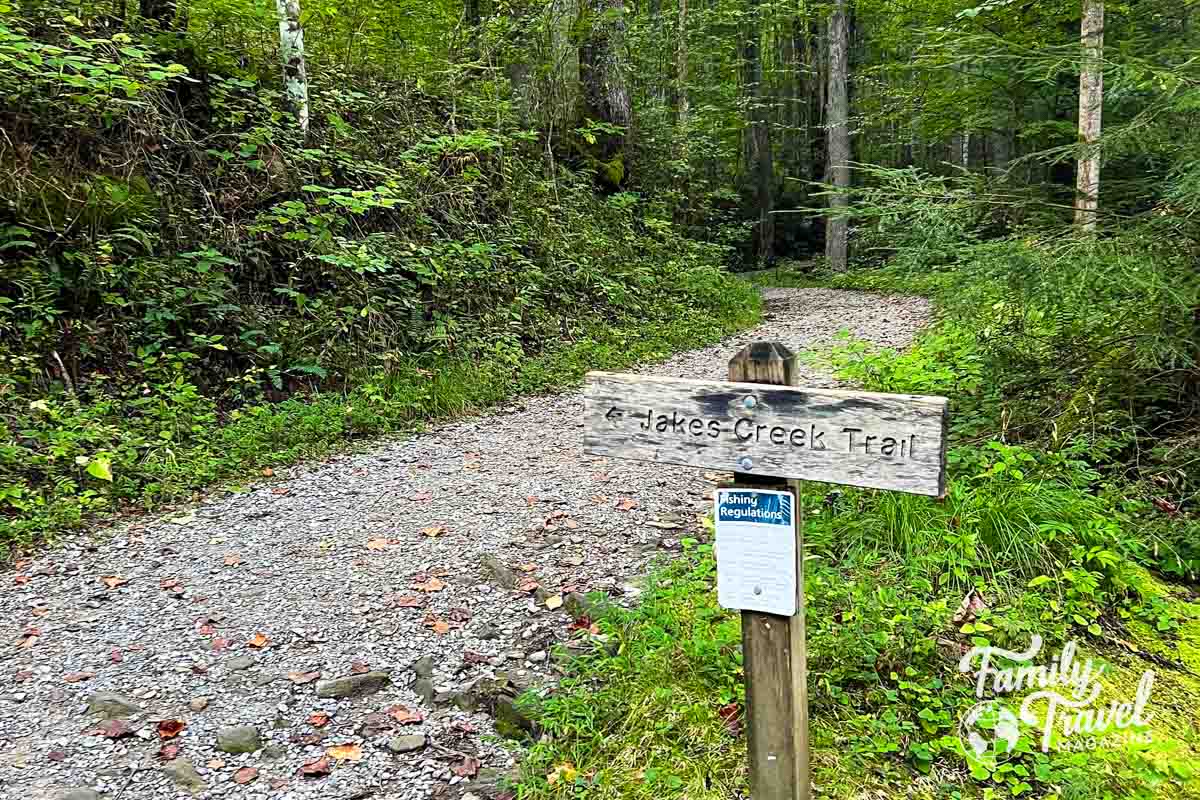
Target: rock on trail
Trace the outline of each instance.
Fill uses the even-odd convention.
[[[192,511],[71,538],[19,567],[28,580],[8,583],[0,597],[0,622],[8,651],[0,666],[0,787],[4,796],[40,798],[396,798],[491,796],[514,757],[492,734],[520,735],[529,729],[510,699],[527,688],[553,689],[558,645],[569,640],[572,615],[585,616],[596,591],[630,604],[649,562],[677,548],[680,537],[694,534],[714,482],[700,470],[586,457],[581,450],[581,396],[572,393],[519,399],[500,409],[324,462],[277,470],[281,479],[205,503]],[[882,346],[905,347],[930,313],[925,300],[823,290],[769,290],[765,323],[711,348],[684,353],[642,372],[723,379],[728,358],[750,340],[777,339],[799,351],[827,346],[841,329]],[[831,386],[830,377],[805,368],[808,385]]]

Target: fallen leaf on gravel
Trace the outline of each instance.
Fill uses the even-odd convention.
[[[463,761],[451,767],[452,772],[457,776],[469,778],[476,775],[480,766],[480,762],[477,758],[468,755],[463,758]]]
[[[449,620],[453,623],[463,624],[470,621],[472,617],[471,611],[464,607],[454,607],[449,610],[448,615]]]
[[[417,724],[423,721],[424,717],[420,711],[411,709],[402,705],[395,705],[386,710],[387,715],[401,724]]]
[[[443,535],[448,532],[446,526],[432,525],[421,529],[422,536],[423,535],[430,538],[435,538]]]
[[[385,538],[373,538],[368,541],[366,546],[370,550],[378,551],[385,550],[388,545],[388,540]]]
[[[537,590],[541,586],[535,579],[527,577],[522,579],[517,586],[518,591],[525,593],[531,593]]]
[[[177,589],[180,585],[179,581],[175,579],[164,579],[160,581],[160,588],[166,590]]]
[[[258,769],[251,767],[244,767],[237,770],[232,777],[233,782],[242,785],[247,784],[255,780],[258,776]]]
[[[14,577],[14,582],[20,585],[28,584],[31,579],[29,575],[18,575]]]
[[[302,685],[310,683],[320,677],[321,673],[316,671],[310,672],[305,672],[293,671],[288,673],[287,677],[294,685]]]
[[[95,676],[95,674],[91,672],[72,672],[64,675],[63,680],[67,683],[76,683],[87,680]]]
[[[123,720],[115,719],[102,723],[95,728],[87,732],[93,735],[97,735],[112,739],[117,739],[132,734],[133,730],[129,724]]]
[[[370,665],[361,661],[353,661],[350,666],[350,672],[353,674],[363,674],[370,671]]]
[[[528,507],[532,507],[537,504],[538,500],[537,496],[526,496],[526,502]]]
[[[538,567],[538,565],[534,563],[528,563],[526,564],[519,565],[520,570],[526,573],[530,573],[536,571]]]
[[[353,743],[348,743],[328,748],[325,754],[329,757],[341,761],[343,760],[356,762],[362,759],[362,749],[360,745]]]
[[[242,560],[240,554],[234,553],[226,555],[223,560],[224,566],[235,566],[241,564]]]
[[[205,636],[210,636],[214,634],[215,630],[214,626],[207,624],[203,624],[198,627],[198,633]]]
[[[575,521],[571,519],[563,519],[563,525],[570,530],[574,530],[578,528],[579,524]]]
[[[225,762],[220,759],[212,759],[205,765],[210,769],[218,770],[225,768]]]
[[[326,713],[318,712],[309,716],[308,721],[310,725],[320,728],[327,724],[330,720],[330,716]]]
[[[635,509],[638,505],[637,501],[630,498],[622,498],[617,502],[616,507],[618,510],[627,511]]]
[[[484,654],[468,650],[464,652],[464,662],[469,665],[476,665],[488,663],[488,657]]]
[[[169,743],[162,746],[157,753],[157,757],[161,760],[166,761],[170,761],[177,757],[180,751],[181,747],[178,743]]]
[[[274,778],[269,781],[269,786],[274,790],[279,790],[287,786],[288,782],[287,779],[279,778]]]
[[[193,674],[199,675],[203,675],[207,674],[208,670],[207,666],[200,664],[193,664],[190,668]]]
[[[14,676],[14,680],[17,682],[23,682],[33,677],[34,671],[25,669],[27,670],[19,670]]]
[[[478,727],[466,720],[457,720],[451,724],[451,729],[466,734],[473,734],[478,732]]]
[[[545,601],[545,606],[551,610],[555,610],[563,606],[564,601],[562,595],[555,595],[548,597]]]
[[[423,602],[419,597],[410,595],[402,595],[395,598],[394,605],[401,608],[417,608],[422,607]]]
[[[172,720],[161,720],[157,725],[157,730],[158,734],[161,739],[169,739],[174,738],[180,734],[186,727],[186,723],[180,720]]]
[[[110,654],[109,658],[112,663],[121,663],[123,660],[123,652],[119,649],[113,649]]]
[[[306,763],[300,767],[299,774],[306,777],[320,777],[328,775],[330,772],[332,763],[329,758],[324,756]]]
[[[66,752],[61,750],[52,750],[47,755],[47,759],[53,762],[61,762],[65,760],[67,756]]]
[[[302,735],[298,734],[293,734],[288,741],[307,746],[313,746],[318,744],[326,738],[326,734],[322,731],[316,731]]]
[[[214,652],[219,652],[228,647],[230,643],[229,640],[222,638],[214,638],[210,644],[211,650]]]
[[[440,591],[446,587],[446,583],[435,577],[431,577],[423,582],[414,583],[412,588],[426,592],[435,592]]]
[[[29,627],[22,632],[21,637],[17,642],[17,646],[28,649],[32,648],[39,638],[41,634],[40,629],[35,627]]]
[[[451,626],[446,622],[439,620],[435,620],[426,624],[426,627],[428,627],[436,634],[442,635],[446,634],[451,630]]]
[[[274,495],[282,496],[290,493],[290,488],[275,488],[270,491]]]
[[[422,491],[414,494],[410,499],[417,502],[424,502],[432,499],[432,493],[428,491]]]
[[[591,501],[599,505],[607,503],[609,499],[606,495],[596,494],[591,497]]]
[[[117,576],[103,576],[100,580],[108,589],[114,589],[120,586],[127,584],[129,581],[123,577]]]
[[[267,467],[262,469],[262,475],[265,477],[271,477],[274,475],[273,468]]]
[[[269,638],[264,634],[258,631],[248,642],[248,645],[255,648],[262,648],[268,645],[270,642]]]

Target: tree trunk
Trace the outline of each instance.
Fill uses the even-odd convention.
[[[279,19],[281,50],[286,95],[303,133],[307,135],[309,124],[308,84],[306,74],[303,30],[300,21],[300,11],[299,0],[276,0]]]
[[[773,199],[773,163],[770,130],[770,104],[763,70],[760,40],[762,29],[760,0],[750,0],[750,14],[744,42],[745,78],[749,103],[748,135],[746,141],[746,160],[748,175],[752,179],[759,222],[757,231],[756,259],[759,264],[767,264],[773,256],[774,234]]]
[[[828,109],[827,114],[829,181],[835,189],[844,190],[850,186],[850,153],[848,82],[848,37],[846,13],[846,0],[836,0],[829,22],[829,67]],[[826,258],[830,269],[840,272],[848,268],[848,218],[837,212],[849,206],[849,197],[839,192],[830,197],[831,214],[827,217],[826,240]]]
[[[139,0],[138,6],[140,15],[143,19],[157,21],[161,28],[165,30],[174,26],[177,8],[177,0]]]
[[[1082,231],[1093,232],[1097,225],[1098,196],[1100,185],[1100,154],[1099,143],[1102,127],[1103,86],[1104,0],[1083,0],[1083,12],[1081,26],[1082,59],[1079,90],[1079,135],[1081,151],[1077,166],[1075,221]]]
[[[625,25],[625,0],[589,0],[590,32],[580,48],[580,69],[586,103],[592,116],[598,120],[628,129],[632,122],[631,97],[626,80],[623,59]],[[621,136],[619,142],[623,145],[627,136]]]
[[[683,143],[683,149],[685,157],[687,149],[686,140],[689,121],[690,107],[690,101],[687,84],[688,80],[688,44],[687,40],[688,22],[688,7],[687,0],[679,0],[676,58],[677,114],[678,127]]]

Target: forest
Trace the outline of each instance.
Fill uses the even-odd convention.
[[[1196,0],[461,0],[0,0],[0,558],[6,566],[3,620],[19,658],[3,674],[26,716],[62,700],[58,671],[116,691],[156,621],[155,603],[207,600],[181,576],[154,574],[153,604],[127,586],[123,527],[153,565],[175,558],[231,569],[298,536],[328,560],[327,603],[362,565],[337,542],[289,529],[270,539],[248,511],[242,531],[212,527],[205,504],[291,501],[319,483],[303,470],[429,437],[463,419],[499,420],[496,436],[461,445],[462,484],[403,484],[407,495],[488,496],[482,521],[412,518],[413,552],[363,520],[396,502],[350,502],[339,514],[376,558],[405,549],[379,593],[393,598],[412,572],[429,616],[395,623],[418,651],[455,636],[460,670],[417,676],[410,696],[431,768],[389,785],[399,746],[345,723],[289,742],[270,791],[308,797],[438,797],[714,799],[752,796],[746,761],[744,666],[738,615],[716,605],[711,515],[672,508],[653,474],[597,466],[563,440],[531,443],[502,422],[516,403],[547,414],[591,370],[724,370],[726,342],[787,335],[812,374],[871,391],[949,398],[948,493],[939,500],[806,482],[803,489],[814,795],[841,798],[1200,798],[1200,108],[1200,3]],[[983,750],[959,734],[978,697],[956,663],[972,646],[1024,651],[1032,636],[1056,653],[1070,643],[1104,666],[1103,697],[1132,698],[1143,672],[1154,672],[1153,719],[1134,737],[1043,749],[1036,729],[1003,742],[1001,718],[971,719],[996,740]],[[538,641],[540,621],[509,631],[506,614],[568,612],[570,619],[519,663],[553,671],[553,684],[519,685],[502,701],[431,690],[505,655],[467,623],[474,598],[441,610],[459,572],[446,547],[476,557],[507,522],[584,550],[556,564],[589,577],[534,572],[548,552],[496,544],[495,582],[521,597],[493,610],[501,642]],[[2,781],[42,797],[152,797],[268,789],[265,749],[214,758],[204,722],[189,719],[179,748],[116,780],[66,746],[45,784],[0,767]],[[73,592],[57,562],[92,563],[130,638],[47,643]],[[638,530],[669,530],[637,580],[576,539],[586,497],[602,497],[610,556]],[[302,669],[280,642],[249,646],[296,686],[368,661],[346,644]],[[424,459],[398,451],[338,479],[347,486]],[[546,482],[493,498],[474,471]],[[31,717],[0,736],[44,763]],[[313,755],[321,737],[338,735],[371,756]],[[370,663],[411,662],[401,644],[378,644]],[[145,743],[104,728],[118,759]],[[270,625],[279,594],[263,600],[256,632]],[[560,497],[530,528],[521,514]],[[596,487],[557,471],[563,457]],[[159,517],[169,535],[150,548]]]

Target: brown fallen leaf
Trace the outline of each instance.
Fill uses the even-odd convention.
[[[210,769],[218,770],[223,769],[226,765],[224,761],[220,759],[212,759],[205,764]]]
[[[326,750],[326,756],[341,761],[351,761],[356,762],[362,759],[362,749],[360,745],[353,743],[345,743],[347,744],[338,745],[331,747]]]
[[[440,591],[446,587],[446,583],[435,577],[431,577],[422,582],[418,582],[413,584],[412,588],[429,593]]]
[[[436,634],[442,635],[446,634],[451,630],[451,626],[446,622],[439,620],[435,620],[426,623],[426,627],[428,627]]]
[[[431,538],[439,537],[447,533],[447,529],[445,526],[437,525],[433,525],[422,528],[421,531],[422,535]]]
[[[39,629],[35,627],[31,627],[24,630],[17,642],[18,646],[25,649],[32,648],[38,640],[41,634]]]
[[[538,496],[526,496],[526,502],[528,507],[532,507],[536,505],[538,501]]]
[[[385,550],[388,546],[388,540],[385,538],[374,538],[367,541],[367,549],[377,551]]]
[[[454,607],[449,610],[448,614],[448,618],[450,622],[460,625],[470,621],[472,617],[471,611],[464,607]]]
[[[307,672],[292,671],[288,673],[287,678],[295,685],[304,685],[310,683],[319,678],[321,673],[317,671]]]
[[[287,779],[281,778],[274,778],[269,781],[270,788],[277,791],[287,786],[288,782]]]
[[[422,491],[414,494],[410,499],[417,502],[424,502],[432,499],[432,493],[428,491]]]
[[[310,715],[308,719],[309,724],[318,728],[325,726],[330,721],[330,717],[327,713],[317,712]]]
[[[19,585],[24,585],[30,582],[31,578],[29,575],[15,575],[13,581]]]
[[[109,589],[114,589],[128,583],[128,580],[119,576],[105,576],[100,578],[100,581]]]
[[[123,660],[123,652],[119,649],[113,649],[110,654],[109,658],[111,663],[121,663]]]
[[[231,553],[224,556],[223,562],[225,566],[235,566],[241,564],[242,560],[240,554],[236,553]]]
[[[591,497],[592,502],[598,505],[602,505],[607,503],[609,499],[606,495],[596,494]]]
[[[169,743],[163,745],[156,754],[159,759],[165,761],[170,761],[177,757],[180,751],[181,747],[178,743]]]
[[[418,608],[423,606],[423,600],[417,596],[409,595],[402,595],[394,598],[394,605],[401,608]]]
[[[527,563],[525,564],[519,565],[519,569],[523,572],[527,573],[531,573],[537,570],[538,565],[534,563]]]
[[[158,722],[157,727],[158,736],[162,739],[172,739],[179,735],[186,727],[186,723],[180,720],[171,719]]]
[[[76,683],[88,680],[95,676],[95,673],[89,672],[72,672],[64,675],[63,678],[64,682],[69,683]]]
[[[267,646],[270,642],[269,638],[264,634],[258,631],[248,642],[248,646],[256,648],[262,648]]]
[[[621,498],[616,505],[617,510],[627,511],[632,510],[638,507],[637,501],[630,498]]]
[[[273,469],[269,467],[262,468],[262,475],[265,477],[272,477],[274,474]]]
[[[170,590],[178,588],[180,586],[180,582],[176,579],[165,579],[160,581],[160,588],[164,590]]]
[[[545,601],[545,606],[550,610],[555,610],[562,607],[564,603],[563,596],[560,594],[548,597]]]
[[[229,646],[230,642],[229,640],[222,638],[214,638],[210,644],[211,650],[214,652],[219,652],[225,649]]]
[[[232,777],[233,782],[242,785],[248,784],[255,780],[258,776],[258,769],[251,767],[242,767],[235,772]]]
[[[468,721],[459,719],[451,724],[451,729],[464,734],[473,734],[478,732],[478,727]]]
[[[289,488],[274,488],[271,490],[271,494],[280,496],[287,495],[291,492]]]
[[[358,660],[351,662],[350,671],[353,674],[364,674],[370,671],[370,665],[364,662]]]
[[[484,654],[473,651],[467,650],[464,653],[464,662],[469,665],[476,665],[488,663],[489,657]]]
[[[395,705],[386,710],[387,715],[399,723],[404,725],[411,724],[419,724],[424,718],[422,713],[418,710],[414,710],[402,705]]]
[[[63,762],[67,757],[66,752],[61,750],[54,750],[47,753],[47,759],[53,762]]]
[[[517,586],[517,590],[524,593],[531,593],[536,591],[541,585],[534,579],[530,577],[527,577],[520,580]]]
[[[323,777],[330,773],[332,762],[330,758],[324,756],[303,764],[299,769],[299,774],[305,777]]]
[[[477,774],[480,767],[480,761],[476,758],[467,754],[460,763],[454,765],[450,768],[455,775],[468,778],[473,777]]]

